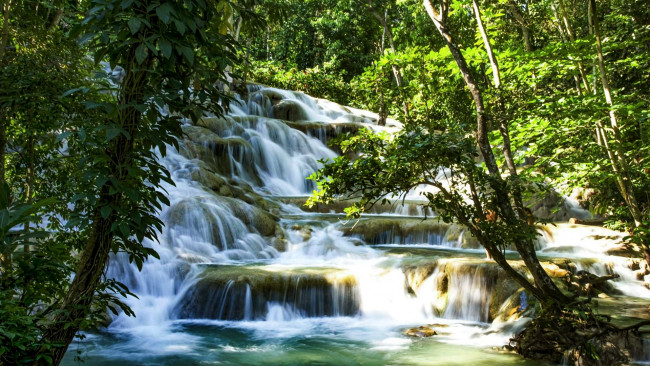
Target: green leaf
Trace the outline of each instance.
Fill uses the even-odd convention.
[[[141,43],[136,49],[136,62],[137,60],[138,64],[142,64],[145,60],[147,56],[146,51],[146,45],[143,43]]]
[[[142,25],[142,22],[137,18],[132,18],[128,20],[128,26],[131,32],[131,34],[133,34],[137,33],[140,29]]]
[[[187,28],[185,24],[182,22],[178,20],[174,20],[174,23],[177,30],[181,35],[185,35],[183,34],[185,33]]]
[[[171,56],[172,52],[172,48],[171,44],[168,40],[164,39],[161,39],[158,45],[162,55],[164,58],[169,59]]]
[[[134,0],[123,0],[121,4],[122,9],[125,9],[129,7],[133,4]]]
[[[156,9],[156,13],[159,18],[166,24],[169,24],[171,20],[170,13],[172,9],[171,10],[171,5],[168,3],[164,3],[157,7]]]
[[[130,234],[130,232],[129,225],[123,222],[122,222],[118,224],[118,227],[123,237],[127,238]]]
[[[193,65],[194,57],[194,51],[188,47],[184,47],[184,45],[181,49],[181,51],[191,66],[192,63]]]
[[[107,182],[108,182],[109,178],[107,177],[101,176],[103,177],[98,177],[96,180],[96,185],[99,189],[100,188]]]
[[[108,142],[115,138],[115,137],[119,135],[122,130],[122,129],[118,127],[116,128],[111,128],[107,129],[106,134],[106,142]]]
[[[70,131],[65,131],[67,132],[60,133],[56,138],[56,142],[59,142],[65,139],[66,139],[74,133]]]
[[[112,210],[111,206],[104,206],[100,208],[100,213],[102,217],[102,218],[107,219],[110,215],[112,211]]]

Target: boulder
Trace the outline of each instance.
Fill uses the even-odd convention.
[[[428,326],[418,326],[420,327],[410,328],[404,331],[403,334],[413,337],[420,338],[430,337],[438,334],[436,331]]]
[[[307,120],[308,118],[307,114],[302,105],[295,101],[291,100],[283,100],[273,106],[273,117],[279,119],[289,121],[296,121]]]
[[[350,316],[358,314],[360,305],[355,276],[341,270],[324,268],[296,268],[281,272],[276,269],[262,266],[221,266],[211,265],[204,267],[196,282],[181,298],[175,312],[181,318],[203,318],[229,320],[256,319],[264,319],[267,315],[270,305],[280,305],[285,309],[304,316],[316,317],[325,316]]]

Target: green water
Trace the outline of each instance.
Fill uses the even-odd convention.
[[[430,338],[412,338],[401,335],[398,329],[386,330],[380,325],[374,325],[351,318],[288,321],[286,325],[263,322],[216,322],[212,324],[176,323],[165,333],[161,331],[161,340],[157,342],[155,333],[142,334],[143,339],[133,335],[123,336],[118,333],[105,332],[88,335],[86,340],[72,344],[63,364],[69,366],[79,364],[97,366],[120,365],[442,365],[518,365],[541,366],[546,364],[526,360],[516,355],[501,353],[490,348],[445,343],[453,337],[443,335]],[[85,362],[75,361],[75,356],[81,356]]]

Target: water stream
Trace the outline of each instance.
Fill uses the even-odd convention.
[[[252,85],[246,98],[231,106],[230,114],[223,118],[207,118],[194,125],[183,126],[184,138],[178,151],[170,147],[162,162],[171,173],[176,186],[164,186],[172,203],[159,214],[166,225],[157,243],[144,242],[160,254],[160,260],[149,260],[139,272],[124,255],[113,256],[107,273],[128,285],[138,297],[125,300],[138,316],[115,315],[104,330],[84,333],[85,338],[72,344],[63,364],[76,365],[75,357],[81,355],[87,365],[117,365],[125,363],[143,365],[306,365],[541,365],[497,350],[527,323],[528,299],[484,254],[462,228],[423,218],[434,216],[418,204],[418,194],[410,194],[404,206],[397,202],[376,207],[363,221],[345,222],[339,207],[320,207],[309,212],[300,205],[315,187],[306,177],[320,167],[319,160],[337,156],[326,142],[340,133],[355,131],[363,127],[393,131],[401,126],[390,120],[387,128],[375,126],[376,116],[297,93]],[[561,226],[549,228],[540,241],[540,254],[545,258],[570,258],[577,267],[600,275],[618,273],[621,277],[614,285],[620,296],[650,298],[650,293],[625,258],[604,255],[621,238],[603,229]],[[406,336],[405,329],[427,325],[438,333],[430,339]]]

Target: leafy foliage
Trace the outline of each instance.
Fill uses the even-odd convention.
[[[352,97],[350,88],[340,75],[337,75],[330,63],[326,63],[322,68],[318,66],[304,70],[299,70],[295,67],[287,68],[280,64],[274,62],[258,61],[253,64],[251,78],[255,82],[284,89],[301,91],[311,95],[334,101],[341,104],[348,104]]]
[[[3,30],[7,30],[10,53],[2,58],[0,84],[8,91],[0,96],[1,135],[4,139],[1,182],[4,186],[0,215],[2,240],[0,323],[0,359],[7,364],[58,364],[77,329],[97,326],[106,322],[106,311],[134,314],[119,298],[132,295],[125,285],[103,275],[109,252],[126,252],[139,268],[149,256],[157,256],[154,249],[141,245],[145,237],[154,240],[163,226],[156,214],[168,201],[164,193],[156,188],[163,182],[172,183],[167,172],[157,161],[168,145],[176,146],[182,118],[198,119],[207,111],[219,114],[229,98],[218,88],[226,78],[225,71],[236,59],[236,44],[230,34],[233,28],[230,22],[235,6],[231,1],[168,1],[90,1],[78,8],[60,4],[38,3],[46,9],[56,9],[54,18],[19,2],[4,8]],[[87,17],[79,24],[81,11],[87,11]],[[92,53],[95,65],[88,61],[87,53]]]

